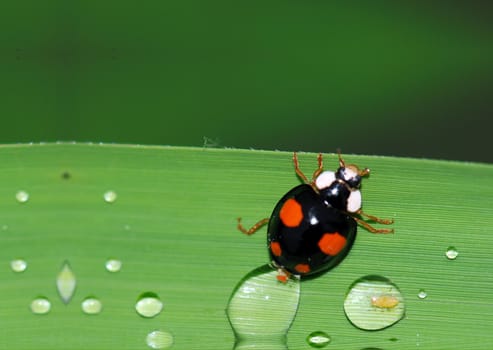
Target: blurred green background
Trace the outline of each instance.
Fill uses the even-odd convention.
[[[2,0],[0,7],[0,143],[55,141],[79,141],[229,147],[333,152],[338,146],[346,153],[377,154],[493,162],[490,141],[493,80],[493,17],[490,2],[366,2],[362,3],[323,1],[124,1]]]

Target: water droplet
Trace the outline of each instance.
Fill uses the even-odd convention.
[[[391,326],[400,320],[404,316],[405,308],[403,297],[400,291],[396,285],[386,278],[381,276],[366,276],[354,282],[350,287],[344,303],[344,308],[346,315],[353,325],[359,328],[367,330],[379,330]]]
[[[155,293],[150,292],[146,292],[141,295],[135,306],[137,313],[142,316],[147,318],[151,318],[156,316],[162,311],[163,307],[163,303]]]
[[[12,260],[10,264],[12,271],[17,272],[22,272],[26,270],[27,268],[27,263],[25,260],[21,259],[14,259],[16,260]]]
[[[168,332],[160,330],[154,330],[147,335],[146,339],[146,343],[150,348],[155,349],[166,349],[170,348],[173,344],[174,338],[173,340],[173,335]]]
[[[47,298],[43,297],[40,297],[35,299],[31,302],[30,308],[31,310],[34,314],[46,314],[50,311],[51,307],[51,303]]]
[[[427,292],[423,289],[421,289],[418,293],[418,298],[423,299],[425,299],[427,296]]]
[[[112,191],[108,191],[104,193],[104,200],[108,203],[112,203],[116,201],[117,197],[117,196],[116,192]]]
[[[84,299],[82,303],[81,304],[82,309],[84,313],[91,315],[99,314],[102,310],[102,302],[98,299],[94,297],[89,297],[85,299]]]
[[[300,295],[300,280],[296,278],[289,278],[286,283],[282,283],[277,280],[278,273],[269,266],[265,265],[247,274],[234,289],[227,307],[227,314],[236,337],[236,348],[246,348],[254,345],[261,349],[268,349],[272,348],[281,349],[286,348],[286,335],[293,321],[297,311]]]
[[[74,293],[76,286],[76,280],[75,275],[71,269],[69,264],[66,261],[62,267],[62,268],[57,277],[56,281],[57,289],[59,293],[60,297],[65,304],[69,303]]]
[[[66,171],[64,171],[61,176],[62,179],[64,180],[68,180],[72,177],[71,176],[70,172]]]
[[[16,200],[21,203],[24,203],[28,201],[29,199],[29,194],[25,191],[21,190],[16,193]]]
[[[105,263],[105,267],[107,271],[112,272],[118,272],[120,271],[122,267],[122,263],[120,260],[114,259],[110,259]]]
[[[315,348],[322,348],[326,346],[330,343],[331,339],[329,335],[327,333],[320,331],[316,331],[309,334],[306,340],[309,345]]]
[[[456,259],[459,253],[455,247],[451,246],[449,247],[448,247],[445,253],[446,257],[450,260],[452,260]]]
[[[7,231],[9,227],[7,227],[9,226],[5,224],[1,226],[2,231]]]

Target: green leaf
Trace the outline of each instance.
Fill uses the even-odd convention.
[[[268,263],[264,228],[249,238],[236,230],[236,218],[241,216],[247,226],[269,215],[279,198],[299,182],[294,173],[290,153],[246,150],[77,144],[4,145],[0,149],[1,170],[0,175],[0,303],[0,349],[150,349],[146,342],[176,349],[233,349],[235,338],[226,313],[231,294],[250,272]],[[312,332],[323,332],[330,337],[329,349],[465,349],[488,349],[493,347],[493,234],[493,166],[484,164],[345,155],[346,161],[371,168],[372,174],[363,184],[364,209],[368,214],[394,218],[394,234],[383,235],[371,234],[360,227],[353,250],[340,265],[320,277],[301,282],[300,302],[286,342],[291,350],[310,349],[306,339]],[[344,314],[344,299],[354,282],[368,275],[380,276],[392,282],[401,292],[405,309],[404,319],[382,330],[366,331],[352,325]],[[76,287],[65,305],[57,289],[57,277],[66,262],[76,280]],[[152,317],[141,317],[136,310],[136,304],[143,295],[152,295],[162,302],[162,311]],[[308,175],[316,168],[316,154],[299,154],[300,166]],[[30,302],[40,298],[48,299],[52,308],[46,314],[33,314]],[[90,313],[83,312],[82,302],[100,300],[102,308]],[[325,155],[324,163],[327,170],[337,167],[337,156]],[[454,260],[446,257],[446,250],[453,246],[458,253]],[[122,262],[119,269],[112,262],[106,267],[109,260]],[[425,299],[418,296],[421,290],[426,292]],[[262,321],[269,325],[268,313]]]

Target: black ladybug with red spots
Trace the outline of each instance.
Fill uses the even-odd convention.
[[[392,233],[394,229],[376,229],[361,218],[365,217],[374,222],[388,225],[394,222],[389,219],[380,219],[374,216],[366,214],[361,210],[362,201],[360,189],[362,177],[367,176],[371,170],[366,168],[361,171],[355,164],[346,164],[339,152],[339,167],[336,172],[328,171],[323,171],[322,155],[318,154],[318,168],[314,171],[311,181],[300,170],[296,152],[293,157],[295,172],[304,183],[293,188],[282,197],[275,207],[270,218],[262,219],[249,229],[244,228],[239,217],[238,222],[238,229],[248,235],[255,233],[259,228],[268,223],[267,243],[272,265],[279,270],[278,280],[285,283],[291,275],[300,276],[308,276],[322,273],[336,266],[343,260],[350,250],[354,242],[358,224],[373,233]]]

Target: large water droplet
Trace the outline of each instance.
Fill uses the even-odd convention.
[[[116,272],[120,271],[122,267],[122,262],[119,260],[115,259],[111,259],[107,261],[106,260],[105,266],[106,270],[110,272]]]
[[[227,307],[227,314],[236,337],[235,350],[256,348],[261,349],[287,349],[286,342],[287,333],[295,317],[299,303],[300,291],[300,282],[298,278],[288,279],[287,283],[282,283],[277,280],[278,271],[273,271],[270,266],[264,266],[247,274],[234,290]]]
[[[89,297],[85,299],[84,299],[82,303],[81,302],[81,307],[84,313],[91,315],[99,314],[102,310],[102,302],[98,299],[94,297]]]
[[[149,333],[146,338],[146,343],[150,348],[155,349],[166,349],[170,348],[173,344],[173,337],[171,333],[164,331],[160,330],[156,330]]]
[[[31,311],[35,314],[46,314],[50,311],[51,307],[51,303],[47,298],[43,297],[40,297],[35,299],[31,302],[30,307]]]
[[[354,282],[350,287],[344,303],[344,308],[346,315],[353,325],[359,328],[367,330],[379,330],[391,326],[400,320],[404,316],[405,308],[403,297],[397,286],[389,280],[381,276],[366,276]]]
[[[449,247],[448,247],[445,253],[446,257],[450,260],[455,260],[459,254],[458,250],[455,247],[451,246]]]
[[[116,192],[110,190],[110,191],[105,192],[103,196],[104,200],[108,203],[112,203],[116,201],[117,197],[117,196]]]
[[[306,340],[308,344],[312,347],[317,348],[323,348],[329,344],[331,340],[330,336],[326,333],[321,331],[316,331],[309,334]]]
[[[151,318],[156,316],[162,311],[163,307],[163,303],[155,293],[150,292],[146,292],[141,295],[135,306],[137,313],[142,316],[147,318]]]
[[[21,259],[14,259],[16,260],[12,260],[10,264],[12,271],[17,272],[24,272],[27,268],[27,263],[25,260]]]
[[[57,277],[56,282],[57,289],[61,299],[65,304],[69,303],[74,293],[76,286],[76,280],[75,275],[71,269],[69,263],[65,262],[62,267],[62,268]]]
[[[16,200],[21,203],[24,203],[28,201],[29,200],[29,196],[28,192],[21,190],[16,193]]]

